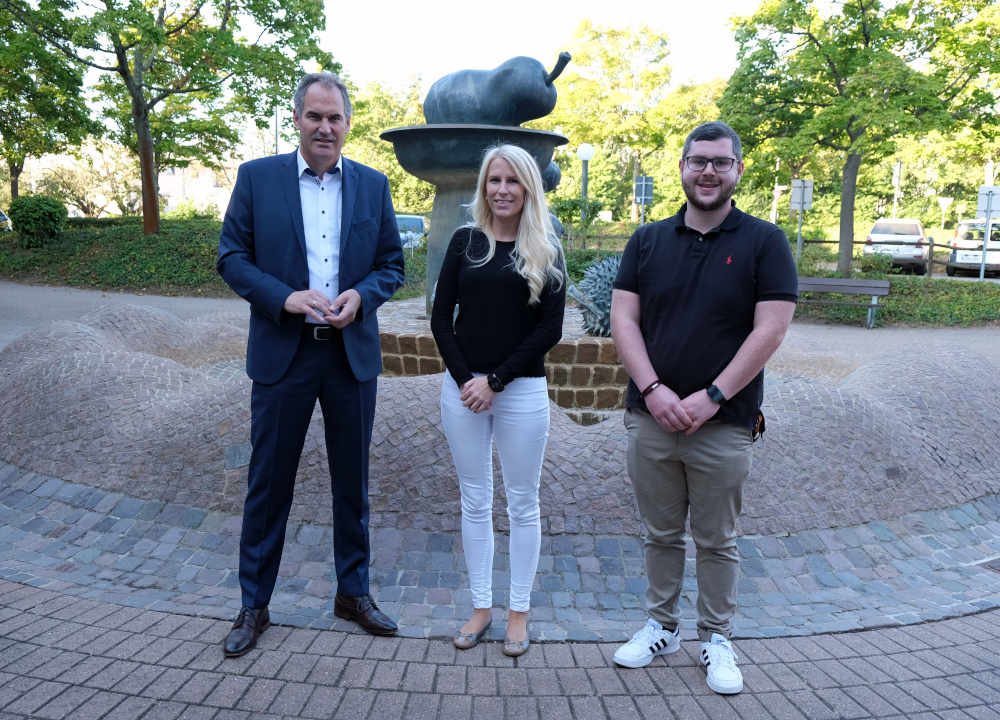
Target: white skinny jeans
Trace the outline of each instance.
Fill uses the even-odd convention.
[[[541,537],[539,501],[540,473],[549,430],[549,402],[545,377],[524,377],[513,380],[494,398],[490,410],[476,414],[462,405],[460,390],[450,374],[445,373],[441,398],[442,423],[456,467],[461,494],[463,544],[474,609],[492,608],[492,580],[494,541],[492,518],[493,482],[492,445],[495,436],[506,494],[510,527],[510,575],[509,610],[525,612],[530,609],[530,595],[538,563]]]

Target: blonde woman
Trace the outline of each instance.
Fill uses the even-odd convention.
[[[566,287],[565,263],[547,211],[539,170],[533,158],[518,146],[500,145],[485,152],[471,209],[473,224],[458,229],[453,235],[439,275],[432,313],[431,329],[447,368],[441,395],[442,422],[456,466],[461,494],[463,544],[475,612],[454,637],[455,647],[471,649],[484,637],[491,623],[494,540],[492,520],[492,447],[495,440],[500,459],[510,522],[510,577],[508,622],[503,652],[511,657],[523,654],[529,647],[527,621],[540,544],[539,478],[549,429],[549,408],[543,356],[561,337]]]

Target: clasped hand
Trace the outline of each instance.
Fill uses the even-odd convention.
[[[495,394],[488,384],[487,376],[476,376],[464,383],[461,388],[461,400],[464,406],[473,412],[478,413],[490,409]]]
[[[353,322],[361,304],[360,294],[352,288],[341,293],[332,302],[321,292],[317,290],[311,290],[296,291],[289,295],[284,304],[284,309],[290,313],[307,315],[318,321],[338,328],[342,328]]]
[[[697,391],[682,399],[666,386],[660,385],[645,398],[647,408],[654,418],[664,429],[691,435],[718,412],[719,406],[711,400],[704,389]]]

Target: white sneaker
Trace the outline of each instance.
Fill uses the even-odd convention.
[[[735,694],[741,692],[743,688],[743,680],[742,675],[736,664],[736,657],[729,640],[722,636],[713,633],[710,642],[701,643],[700,663],[706,667],[707,684],[715,692],[721,694]]]
[[[668,631],[650,617],[645,626],[633,635],[630,641],[620,647],[613,656],[614,662],[622,667],[635,668],[644,667],[651,663],[655,656],[675,653],[680,649],[679,630]]]

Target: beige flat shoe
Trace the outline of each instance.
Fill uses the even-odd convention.
[[[526,638],[522,641],[516,641],[506,636],[502,648],[503,654],[510,657],[517,657],[526,653],[530,645],[530,634],[526,627]]]
[[[492,620],[476,633],[469,634],[460,632],[456,635],[453,641],[454,646],[461,650],[467,650],[475,647],[480,642],[492,625]]]

